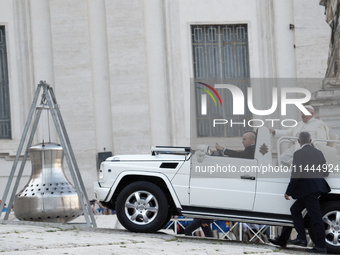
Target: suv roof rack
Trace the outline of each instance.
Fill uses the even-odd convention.
[[[172,154],[183,155],[187,155],[191,152],[191,148],[189,147],[183,147],[165,146],[152,146],[151,149],[152,155],[163,154]]]

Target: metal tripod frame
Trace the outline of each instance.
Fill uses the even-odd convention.
[[[33,117],[35,109],[37,111],[26,147],[25,151],[11,196],[8,205],[8,209],[3,220],[8,220],[8,218],[24,169],[24,167],[28,157],[28,152],[33,140],[41,114],[43,109],[49,109],[62,147],[64,151],[64,155],[77,193],[79,198],[87,226],[97,227],[93,212],[91,208],[84,184],[75,158],[67,132],[62,117],[53,89],[45,81],[40,81],[36,90],[20,142],[7,184],[4,193],[0,206],[2,208],[3,208],[13,181],[19,160]],[[37,107],[37,102],[41,89],[43,89],[42,95],[43,99],[41,100],[46,100],[48,107]],[[0,218],[2,213],[2,209],[0,211]]]

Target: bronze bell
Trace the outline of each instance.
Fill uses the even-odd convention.
[[[44,144],[40,144],[30,147],[29,154],[32,164],[32,170],[31,177],[27,185],[15,196],[14,203],[14,211],[15,215],[19,220],[53,222],[64,223],[74,219],[82,214],[81,206],[78,195],[74,187],[67,179],[62,168],[63,164],[63,149],[59,144],[51,143]]]

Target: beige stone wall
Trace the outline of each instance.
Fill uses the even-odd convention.
[[[110,72],[111,92],[112,127],[114,152],[118,154],[147,152],[150,146],[149,106],[149,102],[147,80],[147,64],[145,48],[145,37],[143,7],[143,1],[134,0],[122,1],[114,0],[116,1],[106,1],[107,29],[109,67]]]
[[[330,38],[330,28],[325,20],[324,10],[325,10],[324,6],[319,5],[319,1],[317,0],[310,1],[306,0],[301,0],[297,1],[294,1],[294,26],[296,54],[297,70],[297,78],[322,78],[324,77],[327,65],[328,50],[328,46]]]

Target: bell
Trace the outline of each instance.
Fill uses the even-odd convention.
[[[32,171],[30,179],[27,185],[15,196],[14,203],[14,215],[20,220],[65,223],[74,219],[82,214],[81,206],[78,195],[74,187],[67,179],[62,168],[63,162],[63,150],[60,145],[53,143],[48,143],[44,144],[40,144],[30,147],[29,154],[32,164]]]

